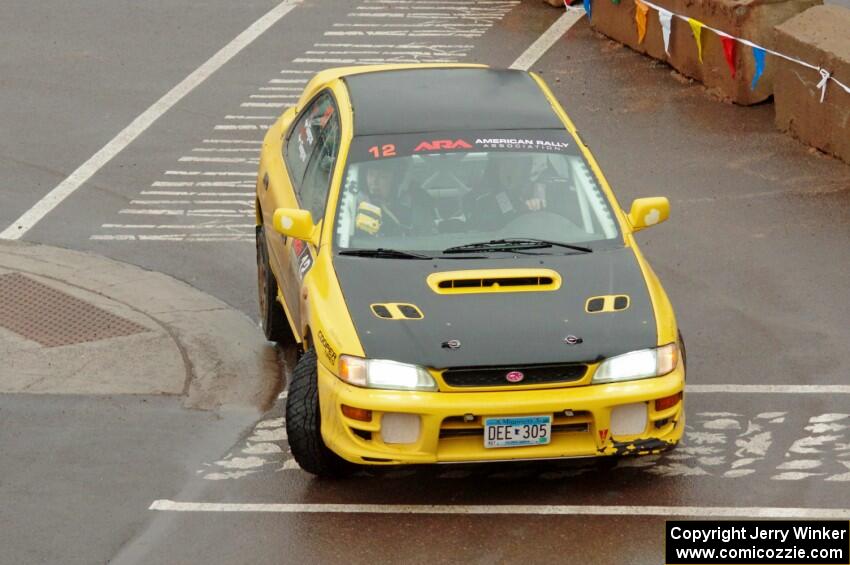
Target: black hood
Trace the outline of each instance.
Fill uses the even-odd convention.
[[[340,256],[334,257],[334,265],[350,314],[367,358],[389,359],[436,368],[587,362],[657,345],[656,321],[644,277],[630,248],[618,248],[585,254],[516,256],[502,258],[410,260]],[[465,294],[438,294],[428,286],[426,279],[430,274],[447,271],[515,268],[552,269],[562,276],[562,286],[556,291]],[[377,317],[369,306],[377,303],[407,303],[416,305],[425,316],[419,320],[388,320]],[[584,310],[589,297],[614,294],[630,296],[629,308],[620,311],[590,314]],[[443,348],[442,343],[457,339],[461,346],[456,349]],[[570,345],[564,341],[569,334],[582,339],[581,343]]]

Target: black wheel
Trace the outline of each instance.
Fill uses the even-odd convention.
[[[320,477],[330,477],[335,478],[347,476],[353,473],[357,467],[334,453],[326,446],[321,436],[321,421],[318,394],[317,358],[314,349],[308,349],[299,360],[292,374],[286,405],[286,428],[289,445],[296,462],[306,471]]]
[[[278,286],[269,264],[268,253],[263,226],[256,226],[256,245],[258,292],[258,301],[263,331],[267,339],[285,345],[293,345],[295,341],[292,331],[283,309],[277,300]]]

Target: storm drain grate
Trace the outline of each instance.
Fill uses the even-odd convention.
[[[73,296],[55,289],[18,273],[0,274],[0,326],[46,347],[54,347],[88,342],[146,332],[147,328],[111,313]]]

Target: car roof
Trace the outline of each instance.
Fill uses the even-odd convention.
[[[554,111],[540,87],[527,72],[486,68],[425,68],[388,70],[343,76],[350,98],[354,115],[354,135],[359,136],[382,134],[470,130],[551,129],[564,129],[564,125]]]

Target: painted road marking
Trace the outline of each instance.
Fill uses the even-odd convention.
[[[220,50],[140,115],[102,148],[73,172],[2,232],[0,232],[0,239],[19,239],[64,200],[72,194],[108,162],[130,144],[164,114],[210,76],[297,6],[300,2],[293,0],[284,0],[256,21]]]
[[[211,234],[200,233],[196,234],[170,234],[160,235],[128,234],[94,235],[89,239],[97,241],[157,241],[180,242],[216,242],[233,241],[238,242],[249,241],[253,241],[253,236],[247,236],[243,234]]]
[[[198,148],[193,148],[192,151],[195,152],[206,152],[229,153],[249,153],[252,155],[257,155],[257,148],[250,147],[236,148],[228,148],[206,147],[200,147]]]
[[[287,103],[276,103],[244,102],[240,104],[241,107],[262,108],[283,108],[287,106]],[[217,125],[215,129],[221,129]]]
[[[203,139],[202,143],[211,144],[248,144],[252,145],[261,146],[262,144],[262,140],[247,139]]]
[[[255,99],[296,99],[300,98],[300,95],[292,94],[253,94],[248,98]]]
[[[164,173],[165,175],[186,176],[237,176],[256,177],[256,172],[217,171],[196,171],[174,170],[169,170]]]
[[[256,193],[252,191],[238,192],[206,192],[184,191],[141,191],[141,195],[147,196],[151,195],[160,196],[214,196],[218,197],[233,196],[240,196],[247,197],[253,200]],[[108,227],[112,224],[103,224],[103,227]]]
[[[746,394],[850,394],[850,385],[777,385],[763,384],[757,385],[735,384],[700,385],[689,385],[686,385],[686,392],[693,393],[723,393]]]
[[[559,38],[585,15],[585,11],[580,8],[567,8],[564,14],[557,19],[545,32],[514,61],[510,68],[521,70],[528,70],[544,53],[550,49]]]
[[[121,209],[118,214],[141,215],[184,215],[185,211],[183,210],[161,209],[162,210],[152,209]]]
[[[230,120],[260,120],[271,121],[276,120],[279,116],[267,115],[225,115],[225,119]]]
[[[194,147],[189,155],[180,156],[177,162],[203,164],[212,170],[198,171],[165,171],[167,176],[239,176],[252,177],[233,187],[253,188],[261,139],[226,139],[231,135],[243,137],[260,136],[278,116],[273,110],[247,112],[248,108],[283,110],[296,102],[304,86],[313,75],[338,60],[368,62],[391,61],[457,61],[467,56],[475,46],[467,39],[436,39],[444,32],[461,37],[452,31],[459,26],[473,26],[478,35],[482,34],[520,3],[516,0],[464,0],[429,3],[391,2],[362,0],[367,12],[358,14],[356,23],[349,19],[341,23],[356,25],[358,31],[375,31],[386,26],[413,26],[417,33],[437,32],[434,39],[416,38],[336,38],[323,37],[294,62],[305,64],[308,58],[322,64],[308,64],[307,68],[285,69],[242,101],[240,107],[247,110],[225,115],[225,122],[214,126],[217,138],[204,140],[205,147]],[[254,226],[244,226],[244,218],[252,214],[247,209],[253,205],[253,199],[237,201],[226,197],[250,195],[214,191],[225,184],[186,184],[169,181],[155,181],[151,188],[205,187],[209,190],[200,194],[193,190],[142,190],[140,195],[162,197],[158,199],[133,198],[128,207],[120,211],[122,219],[134,215],[157,219],[157,231],[169,221],[174,221],[174,234],[164,233],[153,239],[147,234],[151,228],[140,228],[133,234],[132,223],[124,223],[117,219],[100,227],[110,233],[99,233],[91,239],[119,241],[205,241],[211,232],[228,232],[236,225],[241,226],[234,230],[244,241],[254,240]],[[190,238],[181,224],[189,216],[210,218],[210,224],[205,224]],[[234,473],[244,477],[247,469],[227,469],[220,478],[230,478]],[[202,195],[209,200],[190,200],[185,197]],[[393,14],[393,21],[387,21],[383,14]],[[210,206],[206,211],[192,205]]]
[[[430,63],[452,63],[457,61],[451,58],[407,58],[403,57],[383,58],[376,57],[374,58],[304,58],[300,57],[293,60],[294,63],[307,64],[338,65],[342,64],[351,65],[392,64],[407,64]]]
[[[230,148],[202,147],[197,148],[193,148],[191,152],[199,152],[226,153],[248,153],[253,156],[258,153],[256,148]]]
[[[232,205],[251,206],[253,203],[253,198],[249,199],[243,200],[221,200],[223,199],[208,200],[131,200],[130,205],[161,205],[184,204],[209,205],[234,204]]]
[[[850,520],[850,509],[834,508],[764,507],[651,506],[601,505],[446,505],[340,504],[326,503],[316,504],[294,503],[223,503],[179,502],[161,498],[153,502],[148,509],[158,511],[185,512],[299,513],[387,514],[525,515],[624,516],[670,516],[726,518],[770,518],[838,520]]]
[[[469,44],[441,44],[427,45],[423,43],[415,42],[405,44],[390,43],[378,44],[340,43],[315,43],[314,47],[333,48],[339,48],[348,49],[350,48],[361,49],[356,51],[337,51],[309,50],[305,52],[308,54],[376,54],[380,53],[389,54],[401,54],[410,53],[410,51],[379,51],[385,49],[419,50],[414,53],[427,54],[431,52],[436,52],[442,54],[456,54],[456,51],[461,51],[474,48],[476,46]]]
[[[179,162],[194,162],[217,163],[243,163],[258,164],[259,160],[259,157],[223,157],[201,156],[183,156],[178,159]]]
[[[106,224],[107,227],[126,229],[207,229],[209,226],[205,224],[186,224],[182,225],[178,224],[167,224],[163,225],[147,224]],[[227,226],[233,228],[254,228],[255,224],[234,224]]]
[[[768,410],[748,414],[715,410],[691,411],[684,437],[677,449],[662,454],[620,459],[614,473],[643,473],[657,477],[697,477],[718,480],[737,480],[757,477],[761,480],[850,482],[850,414],[831,412],[806,416],[798,410]],[[257,423],[245,441],[222,459],[204,465],[208,468],[199,470],[203,479],[216,481],[241,478],[257,473],[299,470],[287,445],[284,417],[271,417]],[[470,466],[453,467],[439,474],[439,479],[461,479],[476,476],[497,479],[504,473],[483,468],[469,470]],[[537,478],[544,480],[557,480],[579,476],[594,471],[592,464],[566,470],[535,471]],[[279,449],[272,451],[257,445],[274,442]],[[252,455],[251,460],[245,460],[244,454]],[[240,468],[237,472],[232,471],[234,464]],[[285,398],[285,390],[279,398]]]
[[[215,130],[232,131],[237,130],[241,131],[248,130],[267,130],[270,126],[262,124],[258,125],[250,124],[240,124],[236,125],[230,124],[221,124],[214,127]]]
[[[254,188],[255,184],[254,179],[249,180],[232,182],[230,181],[157,181],[151,184],[152,187],[167,187],[171,188],[176,187],[190,187],[194,186],[203,187],[245,188]]]

